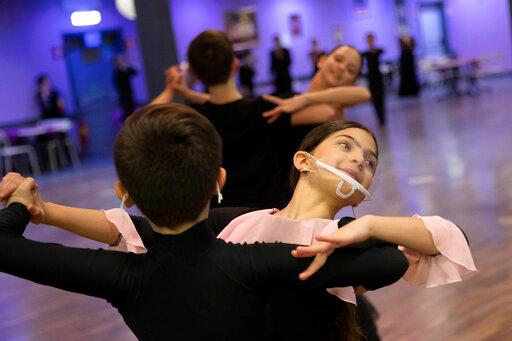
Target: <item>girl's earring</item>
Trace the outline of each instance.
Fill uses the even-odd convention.
[[[217,203],[220,204],[221,204],[222,200],[223,200],[223,196],[220,190],[220,187],[218,181],[216,184],[217,194],[218,198],[217,199]]]

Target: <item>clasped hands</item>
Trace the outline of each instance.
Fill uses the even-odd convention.
[[[4,204],[5,207],[9,206],[11,203],[16,202],[24,204],[31,216],[31,221],[36,224],[41,223],[44,219],[44,203],[38,192],[38,186],[34,179],[30,177],[26,178],[17,173],[11,172],[5,175],[0,183],[0,199]]]

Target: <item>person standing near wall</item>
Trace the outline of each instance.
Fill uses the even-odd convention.
[[[318,40],[314,37],[311,41],[311,49],[308,54],[312,67],[312,76],[313,78],[318,70],[318,65],[317,65],[319,60],[326,52],[320,48],[318,44]]]
[[[60,96],[57,90],[53,88],[51,82],[47,74],[40,74],[36,79],[36,101],[40,109],[40,119],[61,118],[65,116],[65,105],[63,100]]]
[[[399,38],[401,50],[400,63],[399,72],[400,70],[400,78],[399,95],[400,97],[411,96],[416,96],[419,94],[420,90],[419,84],[417,78],[416,66],[414,52],[415,44],[414,39],[410,36],[403,36]]]
[[[243,52],[243,53],[239,58],[240,62],[239,73],[239,81],[241,88],[242,94],[246,97],[254,97],[254,78],[255,74],[254,63],[252,55],[250,50],[248,50]]]
[[[292,62],[291,61],[290,53],[288,49],[284,48],[281,44],[279,36],[275,35],[274,38],[274,48],[271,52],[271,71],[273,78],[273,82],[275,89],[274,95],[288,97],[293,93],[292,86],[292,81],[289,69]]]
[[[372,97],[372,101],[379,123],[382,128],[386,123],[386,117],[384,100],[385,92],[382,74],[380,70],[380,57],[384,52],[384,50],[375,46],[375,36],[371,33],[366,36],[368,47],[368,49],[362,54],[366,62],[367,76],[370,92]]]
[[[35,98],[40,110],[39,119],[43,120],[64,118],[66,116],[65,105],[64,101],[57,90],[52,85],[48,75],[46,74],[40,74],[36,79],[36,91]],[[56,141],[63,143],[67,135],[63,133],[46,133],[35,137],[35,147],[42,170],[46,171],[51,169],[48,148],[49,142]]]
[[[123,121],[130,115],[132,114],[135,108],[135,105],[133,97],[133,92],[131,83],[131,79],[137,74],[137,70],[128,64],[125,59],[123,55],[119,55],[115,57],[114,64],[114,69],[113,80],[117,90],[118,94],[119,102],[123,111]]]

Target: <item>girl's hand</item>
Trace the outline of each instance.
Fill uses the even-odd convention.
[[[190,90],[186,84],[184,78],[184,73],[180,70],[178,64],[169,68],[165,71],[166,87],[175,91],[182,95],[186,94]]]
[[[291,113],[303,108],[303,107],[307,106],[307,98],[303,95],[298,95],[288,99],[282,99],[278,97],[267,95],[263,96],[263,98],[268,101],[278,105],[276,107],[269,111],[263,113],[263,117],[267,118],[267,123],[272,123],[280,117],[282,113]]]
[[[307,248],[315,247],[316,252],[310,256],[305,256],[297,252],[297,249],[292,251],[292,255],[297,258],[306,257],[310,257],[314,255],[315,257],[306,270],[299,274],[299,278],[302,280],[306,280],[319,270],[326,262],[328,257],[335,249],[331,243],[321,242],[316,242]]]
[[[298,276],[304,280],[308,278],[321,268],[325,263],[329,255],[337,248],[367,240],[370,236],[369,218],[366,216],[355,220],[334,232],[326,236],[320,235],[315,238],[318,241],[309,246],[299,246],[291,252],[293,256],[298,258],[315,256],[315,258],[308,268]]]

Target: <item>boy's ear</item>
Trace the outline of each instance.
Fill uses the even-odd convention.
[[[120,201],[121,199],[122,201],[123,196],[128,193],[122,184],[119,180],[115,180],[117,181],[114,184],[114,188],[116,195]],[[134,203],[129,194],[124,203],[126,207],[130,207],[134,205]]]
[[[239,61],[237,57],[233,57],[233,60],[231,64],[231,74],[235,74],[238,70],[240,62]]]
[[[219,168],[219,173],[217,179],[217,181],[219,185],[219,189],[222,189],[226,181],[227,174],[226,170],[222,167]],[[217,194],[216,192],[215,195]]]

